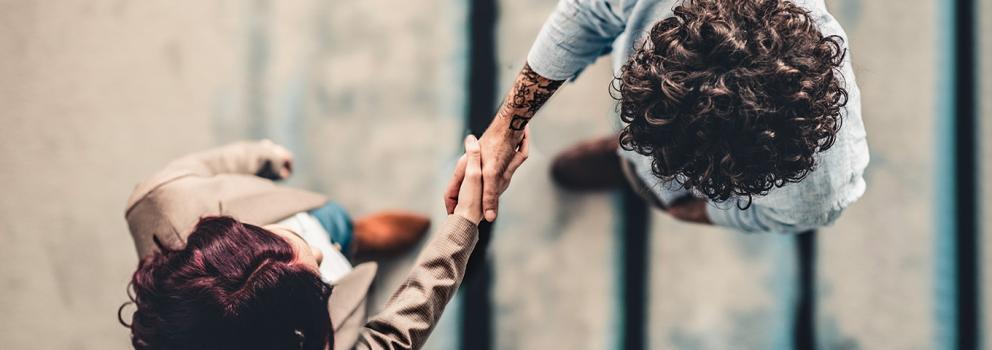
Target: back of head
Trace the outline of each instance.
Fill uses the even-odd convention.
[[[295,256],[290,244],[280,237],[259,227],[241,223],[229,217],[207,217],[199,222],[183,250],[157,253],[142,260],[132,278],[133,302],[137,308],[131,320],[132,344],[137,349],[324,349],[330,338],[330,322],[327,305],[331,287],[322,282],[318,274],[305,266],[294,263]]]
[[[674,9],[674,15],[659,22],[652,27],[645,40],[622,69],[619,84],[621,117],[628,124],[621,133],[621,147],[653,157],[652,172],[661,179],[675,181],[716,201],[763,194],[774,187],[802,180],[815,166],[815,153],[828,149],[834,142],[841,123],[841,109],[848,99],[839,71],[845,54],[840,36],[823,36],[807,11],[791,2],[782,0],[686,0]]]

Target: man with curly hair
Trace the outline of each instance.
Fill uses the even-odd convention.
[[[485,218],[496,219],[498,194],[508,186],[507,165],[529,121],[565,80],[571,79],[600,56],[612,51],[617,76],[612,87],[618,96],[621,134],[580,143],[555,157],[551,174],[560,186],[574,190],[610,189],[628,183],[649,202],[681,220],[716,225],[743,231],[796,233],[828,225],[865,192],[864,172],[869,156],[860,110],[860,93],[852,70],[846,34],[820,0],[562,0],[544,25],[530,51],[526,63],[482,139]],[[449,199],[455,199],[457,179],[449,187]]]

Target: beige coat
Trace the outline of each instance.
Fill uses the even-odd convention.
[[[245,222],[257,225],[271,224],[299,212],[321,207],[327,200],[322,195],[277,185],[266,179],[255,176],[269,161],[275,163],[276,154],[271,143],[243,142],[187,156],[171,162],[165,168],[137,186],[127,203],[126,217],[139,257],[158,252],[160,246],[172,249],[181,249],[199,217],[213,215],[228,215]],[[404,283],[393,295],[380,313],[366,320],[366,296],[377,271],[376,263],[363,263],[336,283],[328,305],[335,339],[334,349],[416,349],[423,345],[463,278],[467,261],[478,239],[476,224],[452,214],[424,248]]]

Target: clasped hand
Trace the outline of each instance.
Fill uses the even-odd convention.
[[[524,130],[522,139],[518,142],[508,141],[506,137],[493,137],[487,132],[480,141],[470,135],[465,142],[466,152],[457,162],[453,176],[447,187],[444,197],[448,214],[459,214],[460,207],[469,214],[475,215],[477,210],[479,219],[466,218],[478,223],[484,214],[486,220],[492,222],[497,215],[499,197],[508,187],[513,174],[527,158],[529,153],[530,133],[529,127]],[[462,203],[467,201],[472,203]]]

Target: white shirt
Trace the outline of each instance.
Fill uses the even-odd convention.
[[[328,233],[315,217],[305,212],[300,212],[275,224],[287,227],[297,233],[312,247],[320,250],[324,256],[319,268],[322,280],[332,284],[353,270],[352,265],[340,250],[340,246],[331,243]]]

